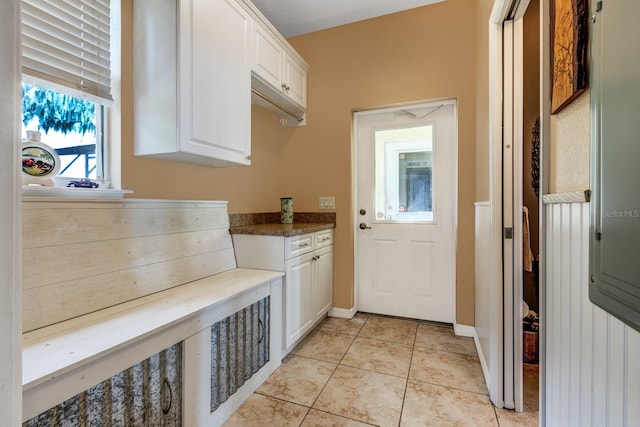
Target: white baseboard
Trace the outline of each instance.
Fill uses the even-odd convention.
[[[213,412],[211,414],[208,425],[221,425],[248,399],[269,376],[273,372],[275,371],[280,364],[280,361],[273,361],[262,368],[255,374],[241,387]],[[205,398],[202,402],[209,402]]]
[[[355,306],[350,309],[337,308],[335,307],[331,308],[328,313],[328,316],[349,319],[353,318],[357,312],[357,310]]]
[[[456,336],[473,337],[475,334],[475,328],[471,326],[454,323],[454,332]]]
[[[490,390],[490,382],[491,380],[489,368],[487,362],[488,362],[484,354],[477,335],[477,332],[474,327],[473,336],[476,348],[478,354],[486,385],[488,390]]]

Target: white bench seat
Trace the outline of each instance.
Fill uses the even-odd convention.
[[[211,325],[271,295],[270,325],[273,360],[253,383],[252,388],[280,363],[282,272],[237,268],[229,227],[227,202],[131,199],[109,200],[36,198],[23,199],[23,365],[23,419],[27,420],[49,409],[175,344],[192,340],[193,335],[204,336]],[[198,354],[190,350],[185,353],[185,366],[197,358]],[[204,370],[184,380],[187,389],[194,377],[206,374]]]
[[[34,416],[61,401],[60,393],[71,396],[175,343],[183,340],[239,309],[270,294],[269,283],[279,279],[284,273],[262,270],[234,269],[180,286],[23,334],[23,385],[25,410]],[[42,399],[51,400],[51,404],[43,403]]]

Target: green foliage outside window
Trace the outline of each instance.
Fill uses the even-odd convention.
[[[39,129],[46,133],[51,130],[60,132],[65,135],[72,132],[76,132],[82,135],[96,131],[95,124],[96,107],[95,103],[33,85],[22,83],[22,106],[23,122],[26,127],[36,116],[39,120]]]

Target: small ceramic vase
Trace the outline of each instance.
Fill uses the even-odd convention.
[[[281,224],[293,224],[293,198],[289,197],[281,198]]]

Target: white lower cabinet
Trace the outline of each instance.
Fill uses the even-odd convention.
[[[312,252],[307,254],[290,259],[285,262],[285,272],[286,282],[284,295],[285,301],[284,305],[285,309],[284,334],[284,348],[286,349],[303,336],[306,331],[311,327],[316,316],[314,309],[312,284],[314,279],[315,256]]]
[[[332,305],[332,286],[333,230],[326,230],[317,232],[288,237],[234,234],[233,238],[238,266],[242,268],[252,268],[285,271],[283,286],[283,325],[282,356],[286,355],[314,325],[326,315]]]
[[[324,316],[330,309],[332,305],[333,271],[332,267],[333,249],[333,245],[319,249],[315,252],[316,259],[314,269],[315,275],[313,283],[313,303],[316,318]]]
[[[284,349],[288,349],[309,331],[316,321],[325,316],[331,307],[332,301],[332,262],[333,246],[331,245],[285,261],[285,314]]]

